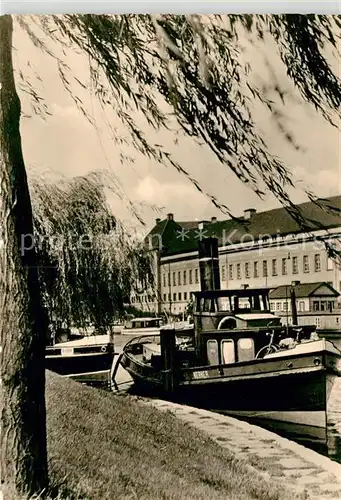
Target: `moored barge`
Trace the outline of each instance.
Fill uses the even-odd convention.
[[[114,357],[114,345],[111,339],[110,335],[90,335],[79,338],[81,339],[57,343],[52,346],[47,346],[45,354],[45,365],[47,369],[82,383],[95,386],[108,386],[110,382],[110,373]]]

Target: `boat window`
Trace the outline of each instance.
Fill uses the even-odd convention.
[[[227,340],[223,340],[222,343],[222,359],[224,364],[233,363],[235,362],[235,357],[234,342],[231,338]]]
[[[260,299],[259,295],[254,295],[256,296],[251,297],[252,301],[252,306],[251,306],[253,310],[261,310]]]
[[[250,306],[252,310],[257,311],[264,311],[269,310],[269,305],[268,298],[266,294],[256,294],[258,295],[250,296]]]
[[[239,309],[250,309],[252,308],[251,297],[240,297],[239,302]]]
[[[215,312],[215,300],[211,298],[202,298],[201,301],[200,306],[200,310],[203,312]]]
[[[218,297],[217,299],[218,311],[223,312],[230,312],[231,310],[231,304],[230,297]]]
[[[211,365],[215,365],[219,364],[218,344],[217,340],[208,340],[207,343],[207,350],[208,364]]]
[[[238,298],[238,296],[234,296],[233,299],[233,310],[236,310],[234,311],[238,310],[239,303]]]
[[[238,340],[237,346],[238,350],[238,361],[247,361],[251,360],[255,358],[254,346],[254,342],[253,339],[249,338],[242,338]]]
[[[269,310],[269,302],[267,294],[262,294],[262,306],[261,310]]]

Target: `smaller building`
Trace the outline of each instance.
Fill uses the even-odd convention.
[[[270,291],[269,297],[271,311],[282,318],[282,324],[292,325],[292,315],[290,293],[291,287],[294,286],[296,301],[298,320],[298,325],[315,325],[319,329],[324,329],[341,330],[341,309],[337,299],[340,295],[329,282],[316,282],[314,283],[299,283],[282,285]]]

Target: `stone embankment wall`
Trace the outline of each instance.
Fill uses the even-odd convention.
[[[341,465],[324,456],[271,432],[254,425],[249,424],[230,417],[199,409],[160,400],[150,400],[138,398],[141,404],[153,405],[161,410],[171,412],[191,425],[207,433],[219,444],[235,454],[237,458],[244,459],[268,480],[283,482],[302,498],[314,500],[322,500],[341,499]]]

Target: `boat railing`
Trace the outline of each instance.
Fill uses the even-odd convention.
[[[160,339],[160,334],[158,333],[159,334],[147,335],[140,335],[133,338],[128,341],[124,346],[124,348],[125,348],[132,345],[137,345],[141,343],[155,343],[155,341]],[[150,339],[150,342],[147,341]]]
[[[124,346],[124,350],[132,346],[136,346],[140,344],[155,343],[160,341],[160,333],[155,333],[157,334],[152,334],[140,335],[133,338],[128,341]],[[183,335],[186,333],[186,329],[181,329],[177,332],[178,334],[177,343],[178,347],[183,348],[188,344],[190,344],[193,340],[193,335]]]

